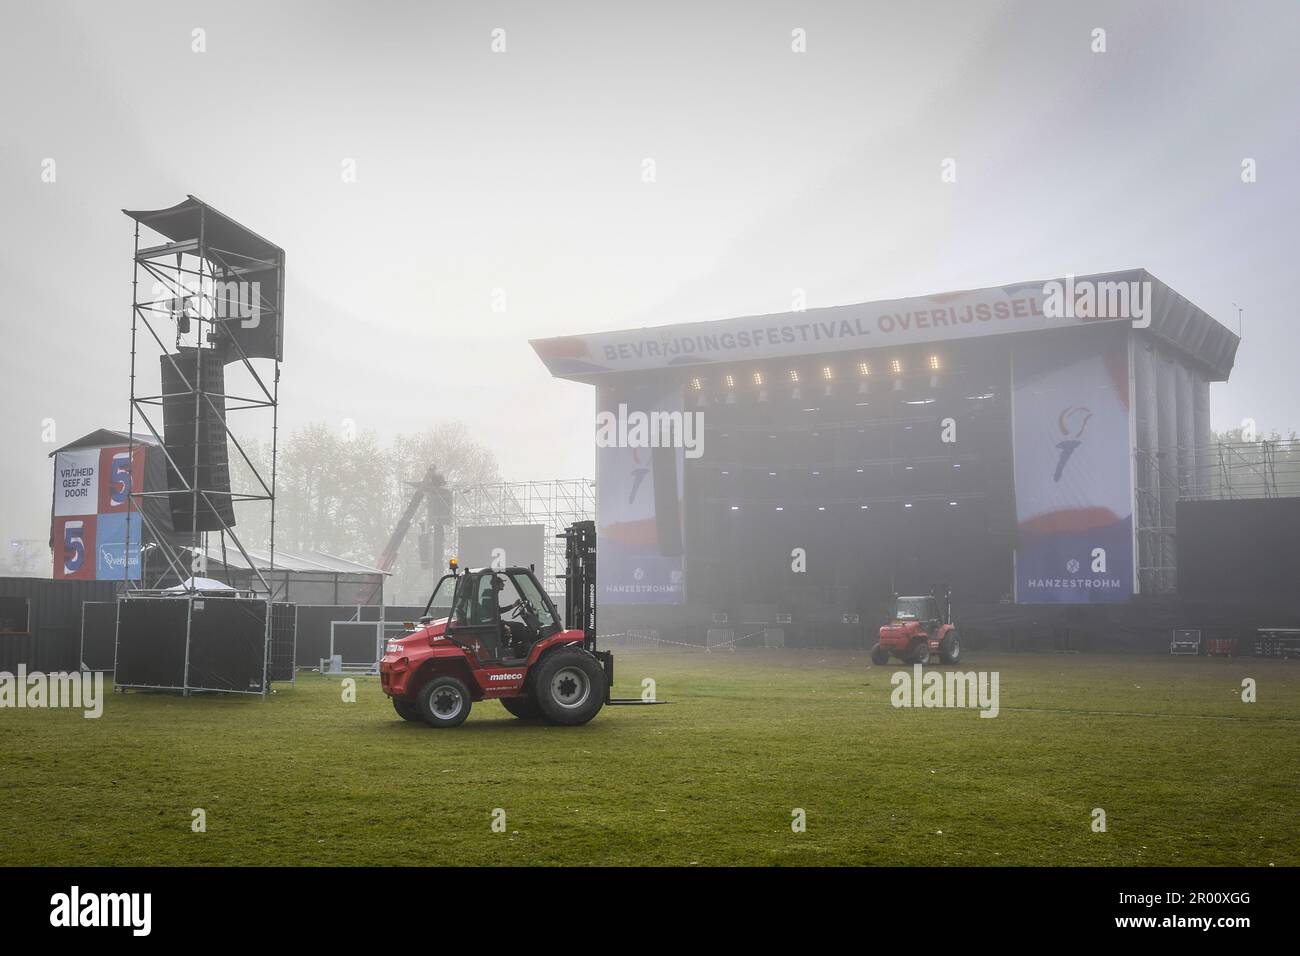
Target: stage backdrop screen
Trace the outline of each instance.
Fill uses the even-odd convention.
[[[1134,593],[1133,495],[1131,471],[1130,382],[1127,338],[1098,327],[1087,336],[1053,337],[1054,341],[1016,346],[1013,358],[1013,428],[1015,494],[1018,524],[1016,559],[1016,602],[1024,604],[1072,604],[1126,602]]]
[[[545,527],[541,525],[517,525],[458,527],[457,559],[463,568],[491,567],[500,569],[510,566],[528,567],[533,566],[540,582],[544,571],[545,541]],[[543,587],[553,589],[550,582],[542,581]]]
[[[599,603],[616,605],[681,604],[685,598],[682,491],[684,479],[684,447],[646,447],[636,430],[637,415],[667,414],[685,416],[679,388],[597,388],[597,411],[617,426],[602,433],[598,421],[596,457],[597,499],[597,582]]]
[[[53,575],[55,579],[110,580],[139,579],[142,524],[139,513],[134,511],[128,516],[128,496],[133,489],[143,488],[146,448],[137,444],[128,456],[127,445],[64,450],[55,455],[52,540],[54,551]],[[124,575],[125,565],[129,560],[129,573]],[[129,536],[129,555],[126,543]]]

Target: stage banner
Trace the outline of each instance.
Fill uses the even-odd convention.
[[[93,448],[59,452],[55,457],[54,516],[78,516],[93,515],[98,512],[99,494],[99,468],[101,448]]]
[[[128,496],[134,490],[143,489],[146,448],[142,445],[135,445],[130,451],[131,465],[128,469],[128,446],[99,448],[98,479],[98,514],[118,513],[125,514],[128,509]]]
[[[684,478],[684,446],[672,444],[663,424],[684,421],[680,388],[597,388],[596,451],[597,507],[597,575],[598,601],[604,605],[681,604],[685,598],[682,491]]]
[[[1019,534],[1016,550],[1016,602],[1023,604],[1077,604],[1126,602],[1133,594],[1134,580],[1129,364],[1127,339],[1109,334],[1082,348],[1038,343],[1016,346],[1013,357],[1013,427],[1015,494]]]
[[[53,539],[53,578],[58,579],[94,580],[96,576],[96,544],[97,516],[93,515],[78,516],[56,516],[54,520]]]
[[[140,545],[143,528],[140,512],[127,513],[104,513],[96,516],[95,551],[95,577],[99,580],[122,580],[127,577],[132,580],[140,580]],[[129,570],[123,567],[129,562]]]
[[[123,580],[125,569],[132,580],[139,580],[140,545],[143,527],[139,513],[127,515],[129,495],[134,488],[143,488],[146,448],[138,444],[128,455],[128,447],[124,445],[98,448],[84,448],[58,452],[55,457],[52,542],[54,550],[53,575],[54,579],[105,580]]]

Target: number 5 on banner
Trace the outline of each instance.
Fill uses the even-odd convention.
[[[113,506],[120,506],[126,502],[131,489],[131,473],[129,455],[123,452],[114,455],[111,460],[110,477],[110,499]]]
[[[80,570],[86,558],[86,551],[84,539],[84,522],[80,520],[69,520],[64,527],[64,573],[68,575],[74,574]]]

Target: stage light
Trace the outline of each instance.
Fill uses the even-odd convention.
[[[869,506],[865,504],[864,504],[860,506],[860,510],[869,510]]]
[[[789,378],[790,382],[794,384],[798,384],[800,380],[799,374],[797,370],[791,369],[788,373]]]
[[[866,377],[870,375],[871,371],[870,364],[864,361],[858,363],[858,369],[860,376]]]
[[[822,472],[818,471],[812,471],[812,476],[816,477],[820,477]]]
[[[833,370],[831,366],[827,366],[822,369],[822,376],[825,381],[833,381]]]
[[[752,376],[752,380],[754,385],[759,387],[763,386],[764,382],[762,373],[758,371],[755,371]]]
[[[911,509],[913,507],[912,503],[908,502],[909,503],[905,503],[904,507],[907,509]]]
[[[859,474],[865,473],[863,468],[859,468],[855,471]]]
[[[729,389],[733,389],[735,386],[735,380],[733,375],[727,374],[724,379],[725,386]]]
[[[949,504],[951,506],[956,506],[958,502],[954,501],[950,501]]]
[[[777,473],[775,471],[771,471],[770,473],[769,471],[769,477],[776,477]]]
[[[783,506],[777,506],[776,505],[775,510],[779,512],[784,510]]]
[[[733,505],[729,507],[731,511],[739,511],[740,507],[737,505]]]
[[[823,513],[826,509],[825,506],[818,506],[818,511],[822,511]]]
[[[940,359],[938,355],[930,355],[928,361],[928,366],[930,370],[937,371],[941,369]]]
[[[896,375],[902,375],[903,367],[901,360],[896,358],[890,360],[890,368],[892,373]]]
[[[691,380],[691,388],[695,391],[701,391],[703,386],[702,380],[698,377]]]

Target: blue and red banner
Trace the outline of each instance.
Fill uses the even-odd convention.
[[[1127,338],[1120,335],[1098,335],[1090,346],[1033,343],[1015,348],[1013,372],[1013,431],[1018,539],[1016,550],[1016,602],[1023,604],[1076,604],[1124,602],[1134,594],[1130,376]]]
[[[685,598],[682,491],[684,478],[684,449],[680,447],[646,447],[637,437],[624,441],[627,429],[611,429],[605,442],[597,433],[596,466],[597,471],[598,601],[604,604],[681,604]],[[609,416],[662,413],[683,414],[680,389],[597,389],[598,412]]]
[[[53,577],[57,579],[139,580],[140,545],[143,528],[140,514],[134,510],[128,517],[129,494],[143,486],[145,447],[137,445],[129,455],[127,446],[76,449],[59,452],[55,457],[55,479],[53,517]]]

